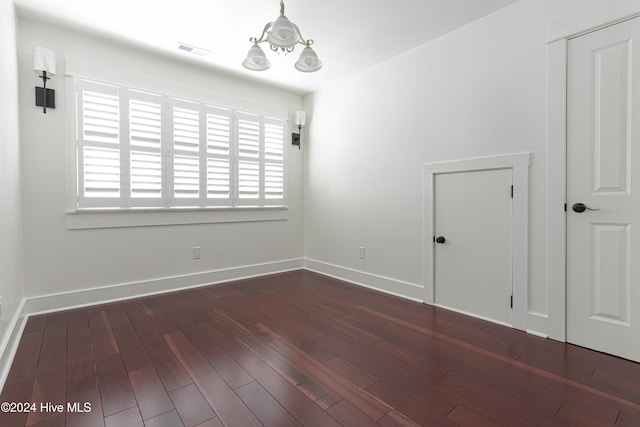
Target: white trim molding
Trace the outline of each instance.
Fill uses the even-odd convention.
[[[513,302],[513,327],[523,331],[528,329],[528,211],[529,197],[528,170],[531,160],[531,153],[518,153],[514,154],[430,163],[424,165],[424,196],[423,255],[424,299],[426,303],[434,304],[435,285],[434,280],[434,247],[433,243],[434,227],[434,186],[435,176],[439,174],[502,169],[512,169],[514,188],[512,234]]]
[[[46,295],[27,298],[25,304],[27,315],[40,314],[101,304],[158,294],[183,290],[224,283],[254,277],[302,269],[304,265],[303,258],[294,259],[253,265],[236,267],[171,277],[165,277],[141,281]]]
[[[3,390],[23,333],[28,317],[26,311],[25,300],[23,299],[19,305],[7,329],[5,337],[0,346],[0,391]]]
[[[567,113],[568,43],[570,39],[635,17],[640,16],[640,5],[637,0],[618,0],[584,4],[582,11],[554,19],[549,26],[547,50],[548,99],[547,158],[547,250],[548,330],[549,337],[561,341],[566,341],[566,215],[565,211],[567,170],[566,166],[567,128]]]
[[[339,280],[371,289],[420,303],[424,302],[422,298],[423,292],[422,286],[415,284],[373,274],[312,259],[305,259],[305,269],[314,272],[338,279]]]

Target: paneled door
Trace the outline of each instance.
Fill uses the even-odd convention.
[[[640,362],[640,86],[640,19],[634,19],[570,40],[568,50],[567,198],[567,338],[569,342]]]
[[[512,270],[512,169],[497,169],[437,174],[434,180],[434,200],[435,290],[434,301],[438,305],[468,314],[508,325],[512,324],[511,296],[513,287]]]

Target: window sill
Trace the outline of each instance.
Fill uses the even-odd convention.
[[[120,210],[98,209],[71,211],[66,212],[67,229],[71,230],[84,229],[113,228],[200,224],[246,222],[288,220],[288,208],[284,206],[277,207],[253,207],[231,208],[200,208],[194,209],[190,208],[154,209],[134,209]]]

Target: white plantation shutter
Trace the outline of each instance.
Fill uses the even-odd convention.
[[[237,194],[236,205],[280,205],[284,203],[284,124],[283,120],[260,116],[248,113],[238,112],[237,117],[238,148],[237,175]]]
[[[278,201],[283,201],[285,196],[284,191],[284,124],[282,120],[270,118],[264,118],[264,138],[265,156],[264,176],[263,180],[264,186],[264,198],[266,204],[279,204]]]
[[[204,115],[206,123],[206,191],[207,205],[229,206],[231,202],[232,181],[231,164],[231,121],[232,114],[231,110],[208,106],[204,106]]]
[[[200,121],[199,104],[176,99],[172,99],[172,136],[171,159],[173,166],[173,178],[172,205],[189,206],[199,206],[200,190]]]
[[[130,175],[130,205],[134,207],[139,206],[160,206],[163,195],[163,177],[162,134],[162,98],[158,95],[151,94],[135,91],[129,91]]]
[[[78,207],[119,207],[121,192],[121,155],[120,138],[121,134],[120,119],[120,91],[118,87],[83,81],[78,83],[77,90],[78,127],[77,131],[78,145]]]
[[[237,112],[237,131],[238,139],[237,162],[237,183],[236,204],[243,205],[259,205],[260,201],[260,196],[261,158],[262,123],[261,117],[257,115],[241,112]]]
[[[284,120],[277,119],[106,84],[76,78],[77,134],[77,205],[78,209],[93,208],[203,207],[224,206],[281,206],[285,204],[285,173]]]

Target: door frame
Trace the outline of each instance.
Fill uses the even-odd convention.
[[[549,35],[547,41],[547,73],[548,77],[547,96],[548,102],[547,115],[547,165],[548,169],[547,184],[547,276],[548,304],[548,320],[547,333],[549,337],[561,341],[566,341],[567,313],[567,265],[566,216],[565,205],[567,201],[567,114],[568,44],[570,39],[640,16],[640,6],[636,0],[618,0],[613,4],[603,2],[585,5],[583,11],[554,19],[549,26]]]
[[[424,181],[423,216],[423,274],[425,293],[425,303],[433,305],[435,301],[435,253],[433,240],[435,215],[435,175],[442,174],[468,172],[475,172],[500,169],[512,169],[514,192],[512,211],[512,234],[513,310],[512,325],[514,329],[527,330],[528,318],[528,226],[529,182],[528,171],[531,156],[530,152],[513,154],[423,164]]]

